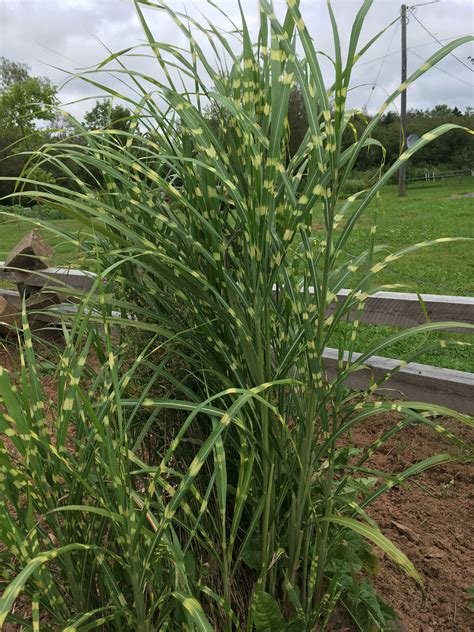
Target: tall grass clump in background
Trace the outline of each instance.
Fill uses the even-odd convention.
[[[111,337],[95,344],[106,365],[86,390],[78,372],[88,350],[76,350],[67,366],[73,377],[58,383],[58,409],[53,413],[61,436],[36,447],[37,385],[15,394],[3,377],[0,393],[8,409],[1,429],[16,428],[10,418],[28,418],[15,436],[22,458],[4,468],[3,488],[12,489],[0,519],[0,539],[15,558],[11,572],[20,571],[0,600],[0,617],[6,614],[21,588],[33,598],[33,616],[38,606],[59,624],[81,629],[104,625],[111,629],[324,630],[337,604],[346,609],[361,630],[387,626],[394,613],[376,596],[367,578],[377,568],[374,543],[421,585],[421,578],[407,557],[385,538],[365,511],[382,493],[418,473],[452,457],[437,454],[395,475],[372,470],[368,461],[373,452],[408,425],[421,423],[450,436],[430,415],[449,411],[418,402],[388,401],[376,394],[383,381],[356,395],[343,386],[348,375],[363,368],[365,361],[397,340],[441,327],[430,323],[393,335],[370,349],[357,348],[359,317],[348,323],[349,313],[360,314],[369,295],[382,288],[376,274],[404,255],[444,240],[415,244],[388,255],[376,242],[375,222],[366,252],[355,258],[345,249],[352,232],[383,186],[415,151],[457,126],[442,125],[420,139],[368,189],[344,195],[360,153],[370,147],[384,153],[370,134],[405,85],[394,91],[350,148],[341,150],[342,136],[353,112],[345,108],[354,65],[382,33],[364,45],[359,42],[371,1],[361,3],[344,56],[332,7],[328,4],[334,39],[333,76],[325,85],[317,45],[310,36],[296,0],[289,0],[280,20],[268,0],[259,0],[260,26],[254,37],[241,10],[241,25],[229,24],[228,31],[175,11],[164,3],[139,1],[134,4],[148,42],[146,54],[156,60],[157,73],[148,76],[127,68],[127,56],[138,54],[132,48],[112,55],[81,79],[127,101],[135,109],[130,131],[88,131],[77,125],[76,138],[43,147],[33,158],[42,167],[51,162],[67,176],[71,160],[96,179],[96,187],[80,183],[78,193],[47,183],[39,194],[25,177],[17,195],[40,199],[82,222],[91,236],[79,245],[103,269],[108,280],[99,306],[106,327],[117,326],[123,343],[140,334],[144,347],[138,358],[116,362],[128,346]],[[290,91],[296,81],[303,95],[309,128],[296,154],[289,156],[287,114]],[[364,451],[351,443],[351,429],[390,409],[399,412],[399,420]],[[178,24],[187,46],[157,42],[144,13],[153,7]],[[169,407],[189,412],[175,427],[171,442],[160,440],[160,417]],[[323,351],[334,334],[339,335],[338,370],[332,380],[326,375]],[[408,79],[410,84],[468,38],[459,38],[436,53]],[[121,96],[102,77],[111,71],[129,86]],[[153,433],[156,450],[143,461],[143,442]],[[338,305],[335,294],[343,287],[353,288],[346,301]],[[24,481],[24,492],[14,490],[16,471]],[[60,492],[51,495],[38,488],[58,484]],[[34,356],[29,357],[30,379],[36,379]],[[29,465],[33,457],[41,461],[34,475]],[[174,396],[162,398],[163,383]],[[70,447],[65,436],[75,428]],[[419,349],[404,360],[416,359]]]

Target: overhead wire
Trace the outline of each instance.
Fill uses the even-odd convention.
[[[415,5],[411,5],[411,8],[416,8],[421,6],[425,6],[431,4],[437,4],[441,1],[439,0],[429,0],[429,1],[422,3],[417,4]]]
[[[359,64],[359,66],[366,65],[381,60],[381,64],[378,71],[365,105],[366,111],[376,86],[387,57],[397,54],[400,50],[389,53],[400,22],[398,20],[385,53],[382,57],[372,59]],[[437,44],[442,46],[444,41],[452,40],[453,37],[439,39],[423,24],[415,14],[416,8],[420,6],[424,6],[430,4],[435,4],[440,0],[431,0],[431,1],[415,5],[412,5],[408,7],[410,13],[419,24],[425,31]],[[434,66],[437,70],[466,85],[472,87],[471,83],[456,76],[437,66]],[[407,48],[410,53],[419,59],[424,60],[421,56],[416,53],[411,49],[429,44],[429,41],[421,44],[416,44]],[[474,69],[470,67],[455,55],[451,51],[450,55],[473,73]]]
[[[473,84],[458,77],[441,68],[436,65],[432,67],[437,70],[466,85],[467,85],[472,88]],[[413,55],[419,59],[423,61],[426,61],[421,56],[417,54],[410,50],[410,54]]]
[[[365,109],[366,111],[369,103],[376,86],[387,57],[388,57],[389,51],[392,45],[395,35],[398,30],[398,27],[401,21],[397,21],[395,28],[392,32],[392,36],[389,43],[385,54],[382,59],[382,61],[373,84],[365,105]]]
[[[418,23],[432,38],[436,43],[442,46],[441,40],[440,40],[432,33],[429,30],[419,19],[416,15],[415,6],[408,8],[411,14]],[[452,52],[449,54],[456,59],[460,63],[471,72],[474,72],[474,69],[469,66],[459,58]]]
[[[398,49],[398,50],[391,52],[387,55],[382,56],[368,60],[358,64],[359,69],[362,66],[370,64],[385,58],[385,57],[389,57],[400,53],[402,49]],[[419,44],[415,44],[407,48],[407,52],[415,48],[431,45],[431,41],[429,41]],[[439,42],[449,41],[457,37],[463,37],[466,35],[464,34],[460,35],[449,37],[440,39]]]

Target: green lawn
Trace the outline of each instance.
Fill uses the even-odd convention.
[[[374,205],[368,210],[364,221],[354,230],[348,248],[357,253],[366,248],[370,226],[376,206],[377,228],[377,243],[386,245],[391,252],[411,244],[441,237],[467,237],[474,238],[474,198],[455,198],[451,196],[474,192],[474,177],[464,177],[460,183],[458,179],[448,186],[436,185],[408,188],[406,198],[399,198],[396,186],[386,186],[382,193],[380,205]],[[407,291],[440,294],[474,295],[474,242],[458,242],[456,243],[445,243],[421,250],[400,260],[386,269],[378,275],[378,280],[384,283],[402,283],[407,285]]]
[[[377,216],[377,243],[386,245],[390,252],[410,244],[440,237],[460,236],[474,238],[474,198],[454,198],[450,196],[474,192],[474,178],[467,177],[440,184],[420,185],[408,187],[406,198],[398,198],[397,186],[388,186],[383,190],[380,203],[373,205],[362,222],[354,231],[347,248],[356,254],[366,248],[370,227],[375,209]],[[385,283],[399,283],[405,286],[402,291],[439,294],[468,295],[474,296],[474,242],[442,243],[404,258],[379,274],[379,281]],[[435,350],[425,354],[419,360],[429,364],[474,372],[474,353],[469,346]],[[4,220],[1,224],[0,259],[4,259],[9,251],[34,224],[26,220]],[[64,239],[41,229],[42,234],[56,247],[55,265],[78,265],[77,249]],[[357,345],[358,350],[362,351],[379,338],[398,330],[394,328],[365,325],[361,327]],[[415,338],[393,346],[384,354],[393,357],[404,357],[406,353],[413,350]],[[55,227],[65,232],[78,233],[80,225],[72,220],[53,220]],[[428,340],[434,341],[438,338],[471,342],[472,336],[432,334]],[[426,343],[426,338],[416,338],[416,344]],[[331,344],[336,345],[338,341],[334,339]]]
[[[474,240],[474,198],[455,198],[451,196],[474,192],[474,176],[448,181],[448,185],[434,184],[408,187],[406,198],[399,198],[397,186],[388,186],[383,190],[380,203],[368,210],[366,218],[354,231],[347,248],[357,254],[367,247],[369,230],[375,208],[377,219],[377,243],[386,245],[388,250],[392,252],[411,244],[441,237],[468,237]],[[396,262],[378,274],[378,281],[384,283],[397,283],[406,286],[399,291],[474,296],[474,242],[464,242],[444,243],[421,250]],[[419,361],[437,366],[474,372],[474,351],[467,346],[439,349],[423,354]],[[384,355],[402,358],[416,346],[442,338],[467,343],[474,340],[472,335],[436,334],[421,338],[413,338],[395,345],[385,351]],[[396,328],[365,325],[361,327],[356,348],[361,352],[378,339],[396,332]],[[331,344],[337,345],[337,338]]]
[[[0,260],[5,260],[11,250],[23,237],[29,231],[36,228],[47,240],[54,247],[55,251],[54,263],[58,266],[77,265],[77,257],[78,249],[74,246],[64,237],[57,235],[46,229],[37,227],[32,220],[24,219],[13,219],[5,217],[0,218],[0,229],[1,233],[0,246]],[[50,220],[58,230],[77,235],[80,229],[80,224],[74,220],[65,219],[63,220]]]

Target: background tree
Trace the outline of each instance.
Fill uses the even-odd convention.
[[[94,107],[84,115],[84,124],[87,129],[91,130],[110,129],[114,129],[122,131],[129,131],[131,122],[131,113],[129,109],[119,104],[113,107],[109,100],[97,101]]]
[[[2,130],[12,134],[20,133],[24,136],[38,129],[38,122],[43,121],[53,122],[55,115],[53,107],[58,104],[56,88],[48,78],[31,76],[29,67],[24,64],[10,61],[3,57],[0,60],[0,125]]]
[[[29,77],[29,67],[25,64],[9,60],[4,57],[0,57],[0,93],[6,90],[14,84],[22,81],[26,81]]]
[[[408,177],[422,175],[426,171],[435,171],[439,172],[462,169],[469,170],[474,164],[474,136],[455,130],[428,145],[414,155],[408,167],[407,173]],[[445,104],[439,104],[430,109],[413,109],[408,112],[407,121],[407,135],[416,134],[420,137],[434,127],[446,123],[453,123],[473,128],[474,124],[474,109],[467,107],[463,113],[458,107],[452,108]],[[397,159],[399,152],[399,140],[400,128],[399,117],[396,112],[388,112],[374,133],[374,138],[381,142],[386,151],[385,165],[389,166]],[[357,169],[361,172],[369,172],[379,167],[381,158],[381,152],[372,147],[360,155],[357,164]],[[359,135],[366,123],[354,116],[351,120]],[[344,143],[346,147],[353,142],[353,135],[352,130],[347,128],[344,135]]]
[[[47,133],[42,124],[54,121],[55,115],[54,106],[58,104],[55,87],[48,78],[32,76],[27,65],[9,60],[1,56],[0,61],[0,156],[1,174],[5,177],[16,177],[20,175],[28,158],[22,152],[34,150],[39,147],[47,137]],[[0,197],[11,193],[14,186],[12,182],[0,181]]]
[[[302,93],[298,84],[295,84],[291,91],[288,104],[289,147],[289,151],[291,156],[295,154],[303,139],[308,129],[308,121]]]

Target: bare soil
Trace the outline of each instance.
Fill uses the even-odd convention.
[[[378,499],[368,512],[378,523],[383,533],[392,540],[408,555],[423,578],[425,586],[425,597],[413,582],[387,559],[383,560],[375,585],[381,595],[399,614],[407,632],[468,632],[474,629],[474,615],[469,609],[468,588],[474,585],[474,549],[472,539],[472,524],[474,465],[460,460],[431,469],[402,486],[391,490]],[[416,426],[403,431],[371,458],[371,463],[375,468],[390,472],[400,472],[415,463],[434,454],[449,453],[462,457],[462,451],[436,432],[421,426]],[[355,430],[353,438],[357,445],[364,446],[373,442],[382,431],[397,418],[386,416]],[[472,445],[474,430],[452,419],[438,419],[443,426]]]

